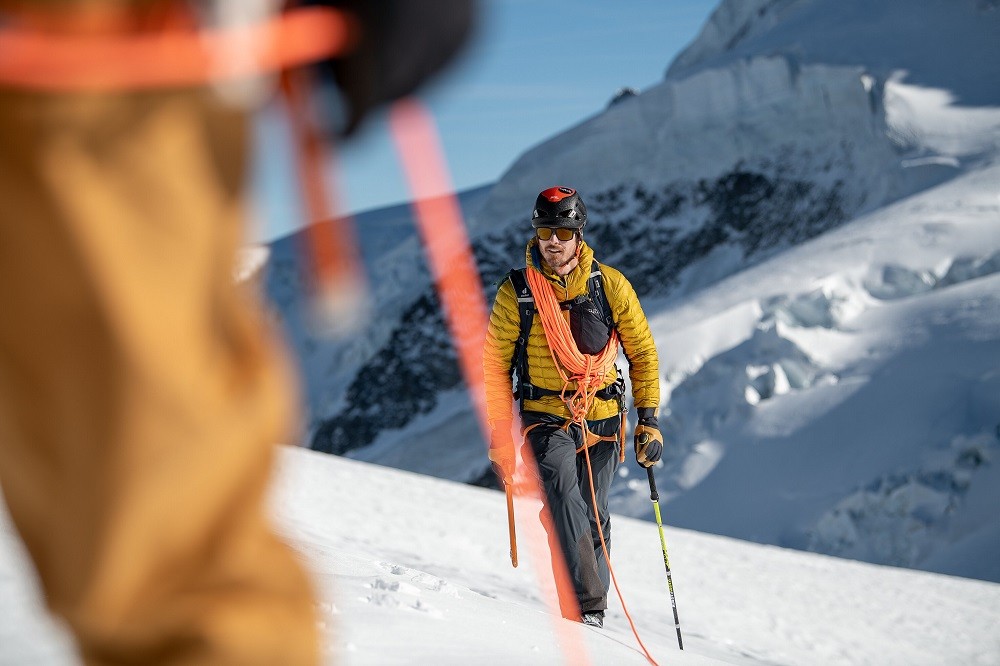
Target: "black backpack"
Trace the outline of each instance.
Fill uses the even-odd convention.
[[[588,291],[574,299],[560,303],[562,309],[570,310],[571,331],[581,353],[597,354],[602,350],[615,326],[611,307],[605,292],[599,263],[594,260],[588,282]],[[560,395],[560,392],[539,387],[531,383],[528,371],[527,345],[533,318],[537,310],[525,273],[525,268],[511,270],[505,278],[510,280],[517,299],[519,316],[519,334],[516,341],[509,371],[512,381],[514,396],[523,408],[524,400],[537,400],[546,396]],[[624,379],[620,369],[616,367],[618,376],[616,382],[597,392],[596,397],[603,399],[621,398],[624,394]]]

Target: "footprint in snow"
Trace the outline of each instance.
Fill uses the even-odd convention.
[[[379,562],[378,565],[381,569],[393,575],[407,577],[413,583],[426,590],[443,594],[450,597],[461,598],[461,594],[457,588],[446,580],[431,574],[388,562]]]
[[[388,581],[378,578],[370,584],[372,591],[363,599],[368,603],[385,608],[398,608],[425,613],[432,617],[439,618],[443,616],[440,612],[420,598],[422,591],[414,585],[397,581]]]
[[[459,591],[447,581],[432,575],[382,561],[378,566],[390,574],[405,579],[377,577],[369,584],[371,591],[364,599],[368,603],[391,608],[405,608],[429,614],[433,617],[441,617],[442,613],[436,609],[422,598],[425,592],[431,592],[455,598],[460,598]]]
[[[404,575],[412,571],[406,567],[388,562],[379,562],[378,566],[382,569],[394,575]]]

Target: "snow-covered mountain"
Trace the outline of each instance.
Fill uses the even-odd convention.
[[[476,256],[491,299],[498,279],[521,260],[528,233],[527,213],[538,191],[557,182],[581,190],[592,216],[586,234],[599,259],[621,269],[636,287],[651,322],[661,356],[664,426],[669,445],[659,477],[668,523],[740,538],[884,563],[1000,581],[1000,323],[1000,7],[995,0],[724,0],[695,41],[672,63],[663,82],[637,95],[626,95],[592,118],[527,151],[493,187],[462,196]],[[292,238],[275,245],[268,288],[289,324],[308,384],[311,419],[306,439],[316,449],[455,480],[490,482],[481,440],[419,247],[406,210],[394,209],[362,217],[359,227],[372,280],[374,318],[363,333],[348,341],[324,341],[303,327]],[[630,459],[614,489],[614,510],[639,518],[651,515],[638,468]]]
[[[614,592],[603,631],[560,619],[547,602],[550,592],[538,582],[551,579],[545,539],[537,522],[538,502],[528,499],[517,501],[520,566],[509,566],[505,501],[500,493],[293,448],[284,449],[272,504],[276,522],[312,572],[326,663],[342,666],[509,664],[647,664]],[[678,650],[656,525],[616,516],[613,561],[624,600],[644,644],[658,663],[683,666],[794,664],[908,666],[939,666],[943,664],[1000,664],[997,619],[1000,615],[1000,585],[849,561],[672,528],[665,530],[685,650]],[[0,506],[0,666],[70,666],[78,663],[70,639],[44,615],[27,559]]]

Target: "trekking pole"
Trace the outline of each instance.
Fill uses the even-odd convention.
[[[505,483],[509,528],[510,552],[511,561],[514,568],[518,566],[514,513],[513,502],[513,496],[511,484]]]
[[[656,489],[652,466],[646,468],[651,493],[650,498],[653,504],[655,517],[659,531],[659,535],[668,584],[679,648],[683,651],[683,643],[671,573],[665,540],[658,501],[658,493]]]

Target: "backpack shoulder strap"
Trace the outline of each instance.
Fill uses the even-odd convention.
[[[528,378],[527,357],[527,344],[534,315],[536,311],[534,298],[525,275],[526,268],[509,270],[507,277],[510,281],[514,291],[517,302],[519,318],[519,334],[514,346],[509,372],[514,382],[513,386],[515,398],[521,401],[523,406],[524,393],[523,386],[531,384]]]
[[[536,310],[533,295],[528,284],[524,268],[520,269],[512,269],[508,274],[508,279],[510,279],[517,301],[520,321],[519,336],[519,342],[523,341],[526,342],[531,326],[533,316]]]
[[[605,290],[599,263],[595,259],[592,263],[591,273],[588,280],[588,290],[600,312],[603,320],[609,329],[614,328],[615,324],[613,316],[613,312]]]
[[[592,264],[591,274],[588,281],[588,289],[597,307],[602,314],[602,319],[609,330],[615,327],[613,312],[604,287],[603,278],[599,264],[595,259]],[[620,436],[624,436],[625,414],[628,410],[624,400],[625,384],[622,370],[615,364],[617,377],[615,382],[596,394],[603,399],[617,399],[619,411],[622,415]],[[622,456],[624,454],[624,445],[621,445]]]
[[[530,380],[528,376],[527,345],[533,318],[536,311],[534,298],[527,281],[526,268],[509,270],[507,277],[511,282],[517,301],[519,320],[519,331],[512,355],[509,373],[512,379],[512,385],[514,398],[519,401],[522,412],[526,393],[530,391]]]

